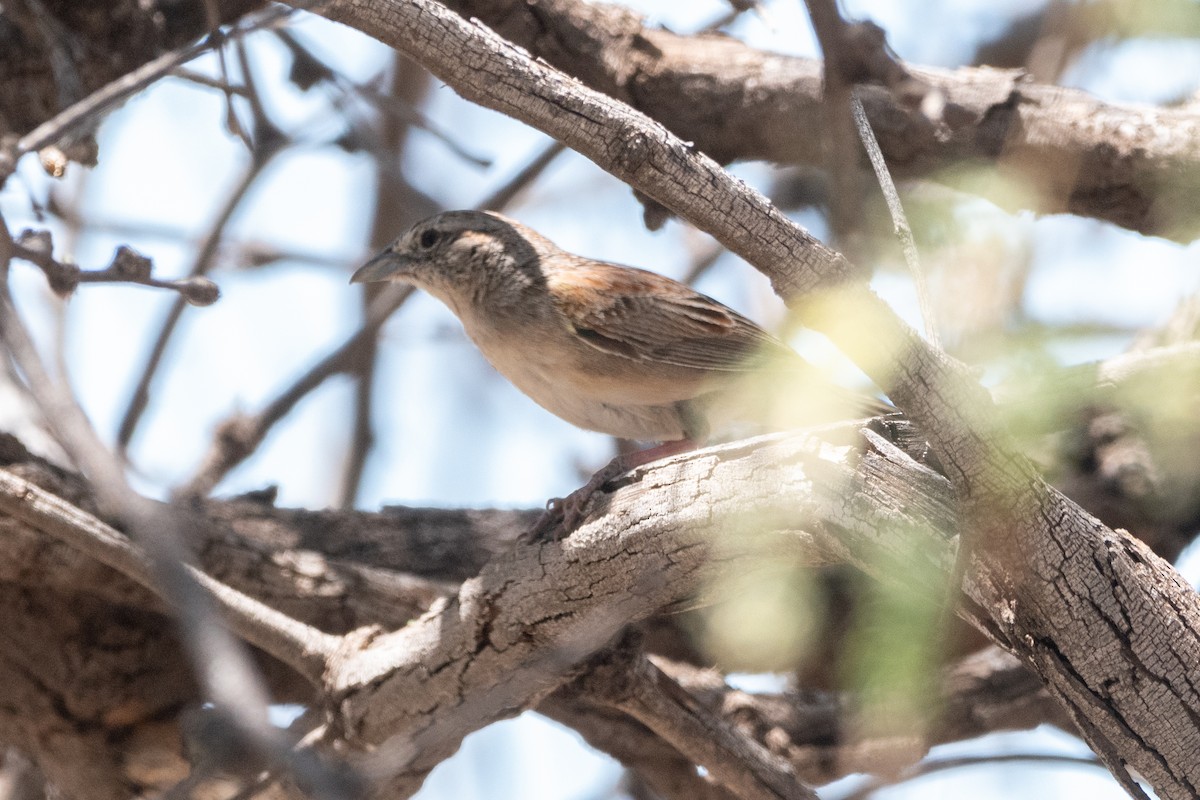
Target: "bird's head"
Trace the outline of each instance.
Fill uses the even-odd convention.
[[[478,307],[517,301],[526,289],[543,281],[540,264],[556,248],[537,233],[514,221],[494,213],[477,211],[451,211],[441,213],[417,223],[356,271],[351,278],[351,283],[386,281],[411,283],[444,300],[461,317],[465,311],[464,304]]]

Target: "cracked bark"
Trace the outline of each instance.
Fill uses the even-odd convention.
[[[207,536],[200,553],[210,572],[311,620],[361,628],[347,638],[342,660],[330,667],[334,682],[328,689],[353,744],[381,743],[387,765],[404,770],[394,788],[412,792],[431,765],[448,755],[467,732],[532,706],[575,674],[575,664],[629,623],[697,593],[703,571],[736,569],[742,556],[730,552],[715,562],[706,562],[707,540],[719,530],[741,531],[749,513],[780,532],[781,544],[822,563],[841,558],[877,571],[879,549],[946,561],[946,554],[913,545],[912,534],[944,544],[954,525],[944,479],[893,453],[889,455],[798,437],[779,437],[721,448],[644,470],[627,485],[595,500],[588,524],[565,542],[543,548],[511,549],[510,542],[530,517],[510,512],[408,512],[384,514],[288,511],[243,501],[208,504],[209,523],[193,527]],[[498,550],[507,550],[448,600],[436,600],[423,616],[391,634],[366,629],[388,590],[403,599],[399,580],[379,581],[379,600],[356,604],[357,595],[333,591],[353,554],[363,555],[380,574],[391,574],[407,560],[401,553],[435,526],[479,558]],[[60,597],[68,585],[106,611],[106,625],[163,631],[156,600],[110,571],[88,564],[43,535],[5,516],[7,535],[0,538],[15,569],[5,580],[37,584],[42,573],[61,575],[46,591]],[[76,479],[28,459],[5,468],[45,482],[87,506],[86,487]],[[138,705],[114,723],[113,739],[120,741],[140,724],[151,724],[163,708]],[[319,541],[333,544],[344,537],[308,535],[333,520],[359,541],[324,554],[304,549]],[[88,783],[69,758],[58,776],[66,791]],[[191,699],[182,667],[159,679],[179,692],[179,704]],[[161,642],[150,651],[137,650],[141,670],[177,649]],[[365,545],[377,536],[402,542],[392,553]],[[224,560],[258,563],[256,570],[228,569]],[[150,616],[112,615],[112,608],[124,606]],[[687,496],[677,513],[664,515],[660,509]],[[414,742],[414,749],[394,753],[395,741]],[[19,652],[25,641],[13,638],[0,643]],[[116,673],[95,678],[123,685]],[[902,507],[887,498],[903,489]],[[881,466],[898,457],[894,469]]]

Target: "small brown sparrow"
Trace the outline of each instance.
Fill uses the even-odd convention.
[[[624,468],[703,443],[711,428],[739,419],[777,428],[887,413],[895,409],[837,387],[783,343],[734,310],[674,280],[648,271],[602,262],[565,252],[536,232],[496,213],[450,210],[419,222],[352,275],[351,282],[390,281],[414,284],[440,299],[458,316],[470,338],[499,372],[545,409],[580,427],[627,439],[671,443],[623,464]],[[770,424],[780,406],[790,411],[787,425]],[[779,391],[782,379],[797,379],[794,390]]]

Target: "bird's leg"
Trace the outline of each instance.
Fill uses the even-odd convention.
[[[534,525],[520,538],[527,543],[558,540],[565,537],[582,521],[587,504],[593,494],[602,490],[615,479],[635,468],[657,460],[689,451],[696,448],[699,443],[689,438],[663,443],[647,449],[619,455],[591,477],[587,483],[564,498],[552,498],[547,504],[546,510]]]

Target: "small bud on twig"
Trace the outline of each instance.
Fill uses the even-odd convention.
[[[152,265],[151,260],[127,245],[122,245],[117,248],[108,270],[117,278],[123,280],[142,282],[151,279]]]
[[[220,288],[212,281],[203,277],[193,277],[184,280],[173,282],[173,286],[178,290],[183,298],[190,304],[196,306],[207,306],[216,302],[220,297]]]

